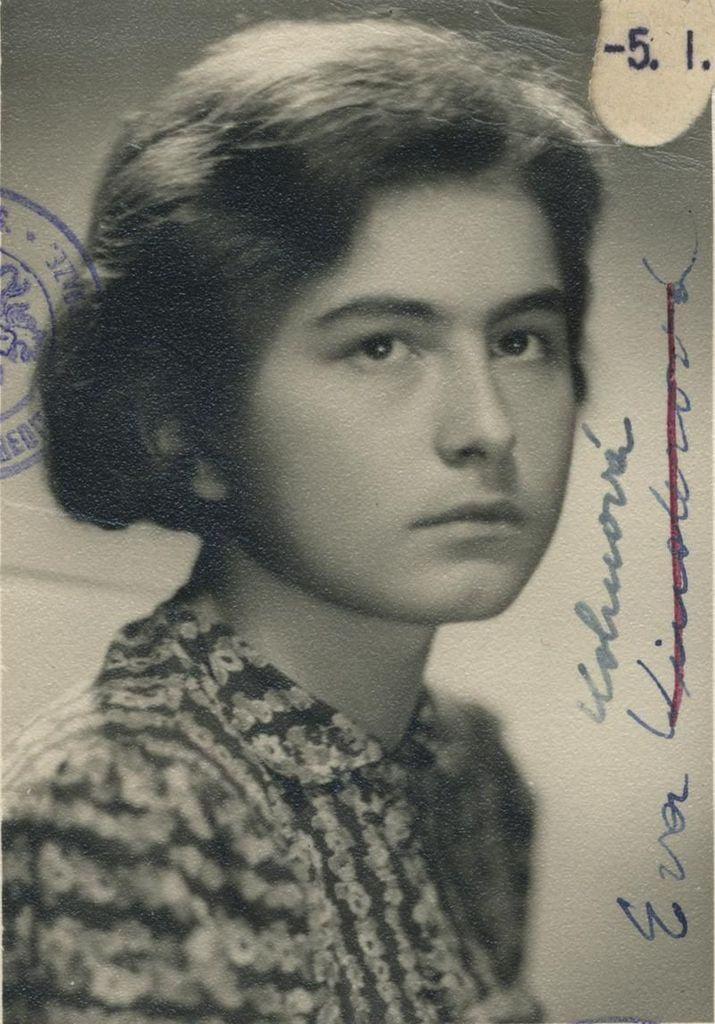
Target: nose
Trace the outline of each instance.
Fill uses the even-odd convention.
[[[489,352],[471,336],[463,340],[459,353],[448,361],[438,397],[435,435],[436,447],[441,458],[448,464],[456,465],[472,460],[499,463],[511,454],[516,440],[512,412],[500,391]]]

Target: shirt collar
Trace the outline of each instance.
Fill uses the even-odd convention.
[[[436,764],[448,768],[455,763],[455,743],[439,719],[434,698],[426,686],[421,692],[410,723],[397,748],[387,753],[378,741],[345,716],[282,674],[248,644],[237,637],[228,625],[218,620],[211,604],[182,598],[182,592],[162,607],[168,624],[195,664],[197,659],[203,666],[202,684],[221,711],[224,727],[241,737],[242,745],[252,758],[276,773],[305,784],[341,785],[349,774],[370,766],[388,766],[409,773]]]

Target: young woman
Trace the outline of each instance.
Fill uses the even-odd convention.
[[[485,712],[436,700],[423,685],[424,666],[436,628],[443,623],[491,618],[510,605],[533,573],[556,526],[568,473],[575,413],[584,389],[579,350],[587,293],[587,252],[600,193],[581,117],[535,72],[523,79],[479,42],[403,20],[267,22],[226,39],[127,130],[98,193],[89,247],[104,280],[103,294],[73,314],[44,353],[38,380],[49,431],[48,476],[59,502],[71,515],[113,528],[143,519],[200,534],[204,547],[191,580],[176,596],[117,635],[84,709],[70,707],[43,747],[32,747],[6,821],[6,1021],[61,1024],[314,1022],[318,1024],[463,1024],[540,1019],[520,980],[529,868],[531,803]]]

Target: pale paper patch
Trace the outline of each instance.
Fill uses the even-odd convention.
[[[710,0],[601,0],[601,17],[590,86],[591,102],[598,117],[607,130],[627,143],[640,146],[657,146],[673,140],[685,132],[705,108],[715,83],[715,4]]]

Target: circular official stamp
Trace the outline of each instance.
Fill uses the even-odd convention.
[[[31,467],[41,459],[43,431],[42,414],[31,391],[33,373],[41,348],[52,343],[57,321],[62,314],[101,287],[94,265],[75,234],[56,216],[36,202],[8,188],[0,188],[0,226],[3,244],[0,248],[0,479],[15,475]]]

